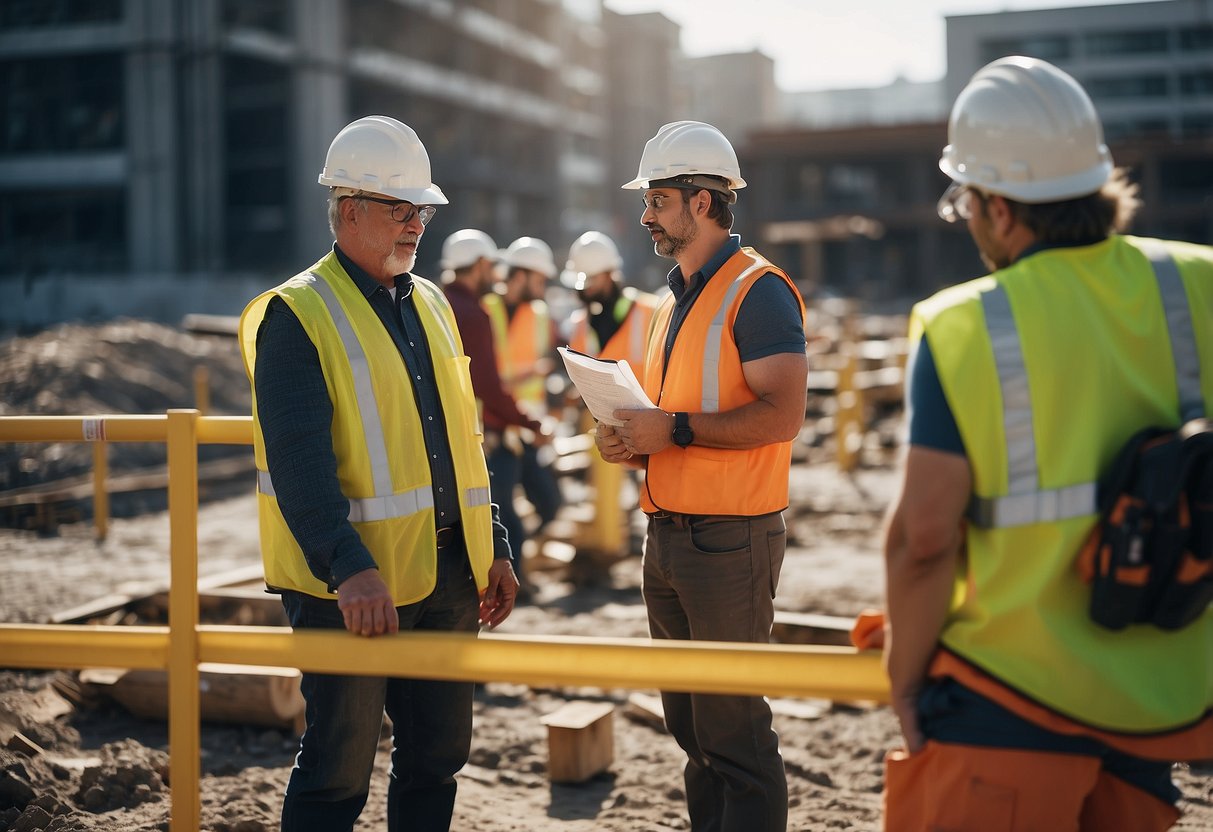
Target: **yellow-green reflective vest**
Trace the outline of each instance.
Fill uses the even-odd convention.
[[[1138,624],[1118,633],[1102,629],[1088,619],[1089,590],[1075,570],[1076,555],[1096,521],[1095,483],[1125,441],[1145,425],[1179,426],[1183,414],[1213,411],[1213,248],[1115,235],[1097,245],[1041,251],[987,277],[947,289],[913,308],[910,333],[915,342],[925,333],[972,468],[974,493],[967,530],[967,558],[941,638],[943,646],[1017,691],[1069,719],[1101,729],[1131,733],[1171,732],[1198,720],[1213,704],[1213,610],[1178,633]]]
[[[433,491],[419,413],[402,355],[365,297],[330,252],[310,269],[252,300],[241,316],[240,333],[243,358],[250,380],[255,368],[257,331],[270,299],[279,295],[289,304],[317,349],[334,412],[332,438],[341,490],[350,502],[349,519],[373,557],[397,607],[428,597],[435,585],[437,561]],[[441,290],[430,282],[414,276],[414,299],[430,350],[455,469],[464,539],[477,586],[484,590],[493,553],[489,484],[469,367],[454,318]],[[266,462],[264,442],[254,400],[254,440],[262,555],[268,585],[331,598],[325,583],[312,574],[278,507]]]

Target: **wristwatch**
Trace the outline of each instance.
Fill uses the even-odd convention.
[[[689,414],[686,412],[676,412],[674,415],[674,427],[672,433],[672,440],[674,444],[681,448],[689,447],[694,441],[694,434],[689,424]]]

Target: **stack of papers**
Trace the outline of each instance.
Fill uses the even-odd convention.
[[[643,389],[626,360],[609,360],[597,359],[566,347],[558,347],[558,351],[564,361],[568,374],[594,418],[600,422],[614,426],[623,424],[613,415],[616,410],[629,409],[650,409],[655,407]]]

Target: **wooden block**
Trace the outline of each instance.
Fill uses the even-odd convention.
[[[549,777],[554,782],[583,782],[612,765],[614,752],[612,717],[615,705],[606,702],[574,701],[541,718],[541,722],[548,727],[549,761]]]

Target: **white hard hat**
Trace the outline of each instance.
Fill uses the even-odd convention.
[[[484,232],[476,229],[463,229],[450,234],[443,243],[439,268],[446,270],[456,270],[473,265],[483,257],[494,263],[498,258],[499,250],[492,238]]]
[[[597,231],[588,231],[583,234],[570,246],[568,259],[560,280],[564,284],[579,291],[583,288],[587,278],[600,273],[620,269],[624,263],[615,244],[609,236]]]
[[[502,258],[507,269],[518,268],[530,269],[541,273],[550,278],[555,277],[557,270],[551,248],[542,240],[532,237],[520,237],[512,242],[506,250]]]
[[[685,177],[681,184],[721,191],[720,183],[709,180],[698,180],[699,176],[721,177],[727,181],[728,188],[733,190],[745,187],[746,183],[741,177],[736,153],[727,138],[714,126],[698,121],[679,121],[663,125],[654,137],[646,143],[640,162],[637,177],[620,187],[624,189],[648,189],[654,181]]]
[[[354,121],[341,130],[332,141],[318,182],[323,185],[379,194],[421,205],[440,205],[448,202],[440,188],[431,181],[431,167],[426,149],[413,129],[389,116],[367,116]]]
[[[958,183],[1029,204],[1063,201],[1095,193],[1108,181],[1114,167],[1094,105],[1085,91],[1072,76],[1043,60],[1018,56],[1002,58],[980,69],[960,93],[950,114],[948,143],[939,162],[940,169]]]

